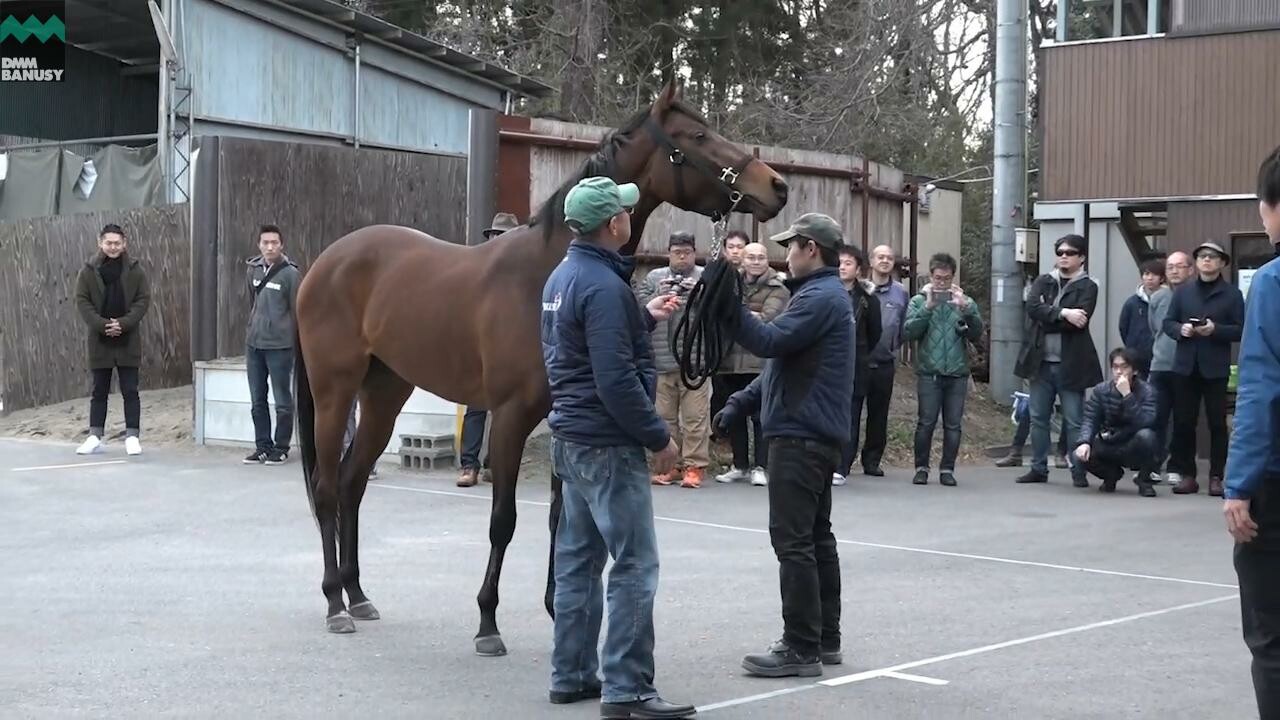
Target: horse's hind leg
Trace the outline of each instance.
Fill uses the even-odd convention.
[[[396,419],[413,390],[413,386],[391,371],[375,358],[362,387],[359,424],[349,452],[343,463],[339,501],[340,561],[339,574],[349,602],[348,612],[355,620],[378,620],[380,615],[361,587],[359,579],[358,544],[359,509],[367,484],[369,474],[391,437]]]
[[[355,627],[344,603],[342,582],[339,569],[338,544],[340,495],[339,481],[342,441],[350,406],[354,400],[356,380],[349,386],[337,378],[327,378],[323,384],[315,382],[317,374],[312,370],[313,389],[318,390],[315,394],[315,439],[316,465],[314,473],[315,512],[321,535],[325,569],[322,584],[322,590],[328,602],[327,627],[330,633],[354,633]]]
[[[534,402],[510,401],[493,411],[490,458],[493,477],[493,490],[490,523],[491,552],[484,579],[477,600],[481,613],[480,627],[475,639],[475,649],[478,655],[489,656],[506,655],[507,649],[498,630],[496,619],[499,580],[506,550],[513,536],[517,516],[515,498],[518,472],[526,440],[532,431],[546,414],[549,403],[544,398]]]

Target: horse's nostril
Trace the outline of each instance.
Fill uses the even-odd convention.
[[[773,187],[780,196],[785,198],[788,193],[788,186],[785,181],[780,178],[773,178],[772,183]]]

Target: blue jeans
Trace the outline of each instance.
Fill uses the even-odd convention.
[[[594,447],[553,439],[552,447],[555,472],[563,482],[563,504],[556,536],[554,618],[551,691],[573,692],[598,684],[597,667],[603,671],[602,702],[617,703],[644,700],[658,696],[654,686],[654,634],[653,611],[659,572],[659,563],[649,473],[644,450],[639,446]],[[613,559],[608,581],[609,624],[601,662],[596,655],[603,613],[601,574],[610,555]]]
[[[479,458],[483,443],[488,411],[482,408],[468,406],[463,418],[462,429],[460,464],[460,468],[478,470],[482,467]],[[485,469],[489,467],[488,457],[486,456],[484,464]]]
[[[294,349],[262,349],[246,346],[246,364],[251,397],[251,412],[255,433],[256,449],[269,451],[273,449],[287,453],[290,447],[294,422],[291,378],[294,356]],[[273,441],[271,420],[268,400],[268,378],[270,382],[276,410],[276,425]]]
[[[962,434],[961,426],[968,386],[968,376],[921,375],[917,377],[918,393],[918,419],[914,443],[915,465],[917,470],[929,470],[931,449],[934,432],[941,412],[944,430],[942,455],[939,468],[943,472],[954,471]]]
[[[1049,474],[1047,459],[1050,442],[1050,419],[1053,412],[1055,397],[1060,400],[1063,418],[1069,440],[1068,457],[1071,461],[1073,478],[1084,478],[1085,470],[1082,464],[1073,461],[1072,453],[1078,440],[1083,411],[1084,391],[1063,389],[1060,384],[1061,372],[1060,363],[1043,362],[1037,376],[1031,385],[1030,398],[1031,436],[1033,456],[1031,466],[1032,471],[1045,475]]]

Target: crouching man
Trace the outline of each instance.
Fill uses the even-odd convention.
[[[1102,480],[1101,492],[1114,492],[1117,481],[1123,477],[1125,468],[1139,470],[1135,480],[1142,497],[1156,496],[1152,480],[1159,463],[1158,435],[1154,429],[1156,413],[1156,395],[1151,385],[1137,376],[1135,357],[1129,349],[1119,348],[1110,353],[1112,379],[1095,386],[1086,404],[1075,454],[1087,471]]]

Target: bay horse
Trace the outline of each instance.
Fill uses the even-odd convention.
[[[705,121],[676,97],[676,85],[668,84],[653,103],[605,138],[584,165],[542,206],[529,223],[476,246],[453,244],[407,227],[374,224],[334,240],[315,260],[297,291],[295,371],[300,453],[308,498],[321,534],[324,566],[321,588],[327,602],[327,630],[336,633],[355,632],[355,620],[376,620],[380,616],[359,583],[358,514],[371,468],[390,440],[396,418],[416,386],[454,403],[488,408],[492,413],[490,455],[493,486],[489,527],[491,553],[477,600],[481,618],[474,649],[483,656],[507,653],[497,625],[498,587],[504,556],[516,526],[516,478],[527,438],[551,408],[540,338],[540,297],[546,279],[564,256],[572,236],[563,219],[564,194],[581,178],[602,175],[639,185],[642,199],[633,212],[633,239],[623,254],[634,253],[649,215],[664,202],[718,219],[732,210],[766,221],[776,217],[787,201],[787,185],[773,169],[710,129]],[[344,455],[342,443],[348,414],[357,395],[362,410],[351,448]],[[560,505],[559,481],[553,475],[552,548]],[[550,613],[554,578],[549,566],[545,602]]]

